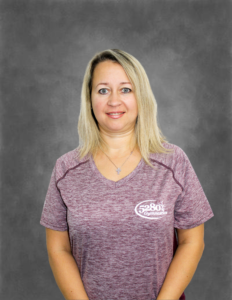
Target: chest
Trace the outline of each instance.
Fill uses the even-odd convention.
[[[110,180],[117,178],[106,171],[103,179],[93,171],[90,161],[89,163],[83,164],[82,167],[71,170],[67,174],[58,184],[62,198],[67,207],[67,219],[69,226],[70,233],[83,235],[98,237],[96,240],[107,239],[109,234],[120,235],[126,229],[129,237],[136,235],[136,232],[141,232],[141,238],[146,235],[148,239],[155,234],[159,236],[165,236],[167,227],[173,231],[174,213],[174,208],[176,199],[181,192],[180,188],[173,178],[171,171],[159,165],[155,170],[144,164],[129,180],[125,179],[119,180],[119,186],[115,187],[105,179],[109,175]],[[127,173],[123,173],[125,177]]]
[[[106,179],[117,182],[127,176],[135,170],[142,158],[141,154],[140,153],[136,153],[131,155],[127,158],[110,160],[107,156],[103,156],[99,157],[97,155],[94,159],[94,162],[98,170]]]

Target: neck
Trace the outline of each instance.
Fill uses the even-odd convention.
[[[136,139],[134,129],[129,132],[128,132],[121,134],[116,134],[112,135],[105,132],[101,132],[101,136],[103,140],[103,142],[100,146],[101,150],[102,150],[109,156],[113,158],[114,157],[120,158],[130,154],[132,151],[136,149]]]

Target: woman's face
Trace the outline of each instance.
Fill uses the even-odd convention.
[[[93,111],[98,123],[100,131],[102,129],[108,132],[125,132],[134,128],[138,112],[137,103],[132,85],[129,80],[123,68],[120,64],[110,61],[105,61],[98,64],[95,69],[93,74],[91,98]],[[122,112],[124,113],[116,116],[109,116],[109,114],[114,112]]]

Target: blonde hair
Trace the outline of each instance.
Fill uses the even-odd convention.
[[[81,95],[81,105],[78,124],[77,128],[80,140],[80,144],[77,149],[79,158],[81,159],[88,154],[94,154],[99,150],[100,145],[104,143],[99,130],[98,123],[91,108],[91,97],[93,73],[96,66],[101,62],[109,60],[118,63],[122,66],[130,81],[133,87],[138,107],[138,114],[135,129],[136,142],[140,150],[143,159],[149,166],[153,167],[149,159],[149,153],[163,153],[167,154],[174,151],[166,148],[161,144],[167,142],[167,141],[158,126],[157,117],[157,104],[154,96],[145,70],[137,59],[124,51],[116,49],[109,49],[95,54],[88,64],[86,70],[83,81]]]

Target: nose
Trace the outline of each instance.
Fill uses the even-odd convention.
[[[108,105],[115,106],[120,105],[121,103],[120,97],[117,93],[116,91],[112,91],[109,97],[108,101]]]

